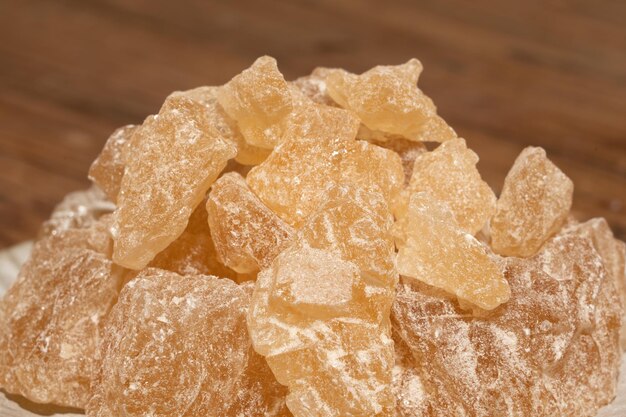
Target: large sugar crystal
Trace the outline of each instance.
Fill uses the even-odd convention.
[[[466,147],[465,139],[454,139],[442,144],[432,152],[425,152],[418,155],[415,161],[411,178],[407,191],[408,195],[417,192],[427,192],[433,197],[440,201],[445,202],[452,211],[457,224],[471,234],[476,234],[495,212],[496,198],[493,192],[486,182],[482,180],[480,174],[476,168],[478,157],[474,152]]]
[[[207,221],[207,212],[203,202],[194,210],[184,232],[164,250],[157,255],[150,263],[149,267],[159,268],[183,275],[212,275],[222,278],[230,278],[236,281],[240,281],[240,276],[233,270],[222,264],[219,260]]]
[[[222,87],[218,94],[219,102],[229,116],[237,121],[238,126],[248,144],[261,148],[272,149],[280,142],[283,132],[285,119],[291,112],[293,107],[291,90],[278,69],[276,60],[270,57],[265,56],[256,60],[251,67],[245,70]]]
[[[265,161],[251,170],[246,179],[250,187],[270,209],[292,226],[298,227],[328,199],[328,190],[337,185],[361,188],[377,188],[382,191],[390,205],[397,199],[404,181],[401,158],[395,153],[364,141],[355,140],[358,124],[358,120],[348,111],[315,104],[302,107],[291,116],[283,141]]]
[[[616,239],[608,224],[604,218],[594,218],[580,225],[576,226],[576,221],[571,227],[575,228],[581,235],[589,238],[593,242],[594,248],[602,259],[605,268],[607,273],[614,281],[621,299],[622,306],[626,306],[626,244],[622,241]],[[622,346],[626,351],[626,320],[624,320],[621,335],[621,342]]]
[[[328,94],[326,83],[326,77],[334,70],[318,66],[310,75],[301,77],[293,81],[292,84],[294,86],[307,97],[316,103],[332,106],[336,106],[336,104]]]
[[[88,174],[89,178],[105,192],[110,201],[116,202],[125,168],[126,164],[125,160],[126,150],[129,145],[132,136],[138,127],[134,125],[128,125],[119,128],[114,131],[108,139],[98,157],[93,161]]]
[[[237,153],[234,159],[239,163],[245,165],[256,165],[262,162],[269,154],[270,150],[252,145],[245,140],[234,119],[230,118],[218,102],[218,94],[221,87],[205,86],[186,91],[172,93],[171,97],[184,97],[200,104],[204,107],[205,116],[208,120],[209,124],[216,128],[225,140],[234,145],[237,149]]]
[[[206,206],[211,233],[219,258],[223,264],[240,273],[254,272],[264,268],[269,267],[274,258],[285,248],[294,234],[294,230],[269,209],[264,204],[248,187],[244,178],[236,173],[227,173],[217,180],[212,187]]]
[[[572,181],[549,160],[543,148],[529,147],[521,152],[507,176],[498,202],[496,212],[490,223],[491,243],[495,252],[507,256],[527,257],[533,255],[550,236],[556,233],[566,220],[572,203],[573,187]]]
[[[395,152],[400,156],[405,176],[405,185],[408,185],[413,173],[415,162],[421,154],[427,152],[426,146],[421,142],[416,142],[401,138],[396,139],[387,141],[373,141],[374,144],[391,150]]]
[[[394,400],[391,385],[393,361],[393,348],[388,317],[397,276],[393,260],[394,249],[389,234],[391,217],[382,196],[373,194],[358,197],[349,193],[341,198],[332,200],[302,228],[295,243],[276,258],[271,267],[259,274],[248,318],[248,324],[255,349],[264,356],[279,382],[288,386],[287,406],[296,417],[387,416],[393,412]]]
[[[81,408],[85,406],[90,392],[90,381],[96,370],[95,356],[97,342],[102,336],[102,322],[117,298],[123,279],[123,269],[116,266],[101,252],[103,240],[109,240],[107,228],[95,223],[88,228],[59,230],[36,243],[29,259],[20,271],[18,279],[8,291],[0,303],[0,387],[10,393],[20,394],[33,401]]]
[[[467,302],[484,309],[492,309],[507,301],[510,295],[510,289],[500,269],[490,255],[487,247],[471,235],[459,227],[455,220],[453,213],[445,204],[438,201],[428,194],[423,192],[413,194],[410,199],[408,211],[404,218],[395,225],[396,243],[399,249],[398,258],[398,269],[401,275],[407,276],[444,290]]]
[[[134,133],[118,198],[118,207],[115,213],[113,260],[117,263],[131,269],[140,269],[147,265],[157,253],[164,249],[182,233],[193,210],[203,199],[210,186],[236,152],[235,146],[223,138],[222,134],[208,120],[201,104],[184,96],[172,96],[167,99],[158,115],[149,117]]]
[[[416,85],[422,69],[421,63],[415,58],[404,64],[395,66],[377,66],[360,75],[352,74],[343,70],[333,70],[326,76],[326,87],[333,100],[343,107],[356,113],[364,125],[363,138],[385,140],[400,137],[418,141],[431,141],[442,142],[456,137],[455,133],[442,118],[437,115],[435,104]]]
[[[248,284],[240,286],[229,280],[203,275],[181,276],[171,272],[148,268],[125,286],[108,319],[100,346],[101,368],[93,383],[93,396],[87,407],[87,414],[92,417],[127,416],[145,416],[162,417],[176,415],[200,416],[265,417],[290,415],[285,405],[285,388],[277,383],[267,365],[251,347],[245,320],[251,289]]]
[[[528,259],[506,258],[501,260],[511,288],[511,299],[493,311],[476,316],[460,308],[459,304],[445,294],[416,281],[407,281],[400,285],[392,313],[392,322],[397,338],[406,349],[398,361],[396,388],[401,396],[409,389],[416,396],[399,408],[401,416],[538,416],[594,416],[598,409],[612,400],[615,393],[620,356],[619,333],[623,310],[615,282],[607,273],[606,264],[595,249],[593,242],[584,231],[589,225],[583,224],[570,227],[548,241],[538,254]],[[400,372],[408,367],[415,371]]]
[[[39,231],[38,238],[42,238],[72,229],[77,229],[88,228],[98,222],[102,215],[110,213],[115,209],[115,205],[107,200],[106,196],[100,188],[95,185],[86,190],[78,191],[67,194],[63,200],[55,207],[48,220],[43,223]]]

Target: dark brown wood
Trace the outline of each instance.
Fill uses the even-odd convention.
[[[440,112],[481,156],[480,167],[486,180],[497,190],[519,150],[528,145],[544,146],[553,160],[574,180],[576,187],[574,208],[579,217],[606,216],[619,238],[626,239],[626,1],[615,0],[464,1],[460,0],[394,1],[319,0],[315,1],[267,1],[70,0],[60,1],[0,0],[0,248],[31,238],[54,205],[69,191],[87,187],[86,171],[109,134],[116,126],[139,121],[157,109],[168,92],[209,84],[222,84],[264,53],[275,56],[288,79],[308,73],[316,66],[339,66],[360,72],[374,65],[399,63],[416,56],[426,67],[419,86],[438,103]]]

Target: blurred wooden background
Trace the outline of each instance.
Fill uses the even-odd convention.
[[[517,153],[528,144],[543,146],[550,156],[576,183],[575,208],[580,217],[606,216],[620,238],[626,239],[626,0],[572,0],[495,1],[431,0],[427,1],[285,0],[276,1],[60,0],[50,1],[0,0],[0,248],[31,238],[52,208],[67,192],[88,186],[86,171],[111,131],[119,125],[141,122],[146,115],[156,112],[167,93],[200,85],[224,83],[262,54],[273,54],[288,79],[310,72],[316,66],[338,66],[359,72],[377,64],[396,64],[417,56],[426,67],[419,86],[435,100],[442,114],[481,156],[480,168],[486,179],[497,191]]]

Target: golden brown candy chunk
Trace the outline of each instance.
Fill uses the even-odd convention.
[[[200,416],[289,416],[284,402],[286,391],[273,377],[267,365],[252,349],[246,328],[245,317],[251,290],[248,284],[240,286],[229,280],[203,275],[181,276],[171,272],[148,268],[125,286],[107,321],[99,352],[102,361],[100,372],[93,382],[93,396],[87,406],[87,415],[92,417],[127,416],[146,416],[161,417],[177,415]]]
[[[395,66],[377,66],[360,75],[351,74],[343,70],[332,70],[326,78],[326,86],[329,94],[340,106],[356,113],[366,128],[361,134],[364,139],[386,140],[390,136],[399,136],[412,140],[442,142],[456,137],[455,133],[437,113],[435,105],[416,85],[422,69],[421,63],[415,58],[404,64]]]
[[[310,75],[301,77],[295,80],[290,84],[294,86],[307,97],[316,103],[332,106],[336,106],[337,105],[329,95],[326,86],[326,77],[334,70],[318,66]]]
[[[57,230],[55,234],[45,237],[36,243],[29,259],[22,268],[16,281],[0,302],[0,388],[10,393],[20,394],[33,401],[81,408],[85,406],[90,392],[89,382],[97,368],[94,359],[97,344],[102,332],[102,321],[117,298],[122,282],[123,269],[116,266],[101,253],[97,252],[92,242],[94,235],[106,233],[106,228],[99,228],[96,223],[87,229],[75,229]]]
[[[115,209],[115,205],[107,200],[104,192],[95,185],[86,190],[73,192],[66,195],[62,202],[55,207],[48,220],[43,223],[38,234],[38,238],[43,238],[70,229],[88,228],[97,222],[100,217],[105,214],[110,213]]]
[[[88,174],[90,180],[99,186],[106,194],[110,201],[116,202],[125,168],[125,156],[126,148],[129,144],[131,137],[138,127],[133,125],[129,125],[116,129],[108,139],[98,157],[93,161]]]
[[[507,258],[502,260],[512,292],[510,301],[499,308],[479,317],[462,310],[456,302],[418,282],[408,281],[399,286],[392,313],[392,321],[396,338],[401,340],[410,353],[401,358],[405,365],[409,364],[417,373],[396,375],[406,378],[400,386],[412,385],[413,399],[399,415],[403,417],[422,415],[431,417],[464,416],[498,417],[503,416],[594,416],[599,408],[611,401],[615,393],[620,356],[619,332],[623,310],[614,281],[607,274],[602,259],[594,249],[592,241],[581,232],[582,225],[564,231],[547,242],[537,255],[529,259]]]
[[[228,160],[235,156],[236,150],[209,121],[201,104],[184,96],[172,96],[166,100],[158,115],[149,117],[134,133],[120,190],[113,231],[114,245],[113,261],[130,269],[140,269],[147,265],[154,256],[164,249],[182,233],[193,210],[203,199],[210,186],[225,166]]]
[[[417,192],[427,192],[433,197],[447,204],[451,210],[458,225],[464,230],[475,235],[495,212],[496,198],[493,192],[487,183],[483,181],[476,167],[478,156],[471,150],[466,147],[465,140],[459,138],[443,143],[433,151],[422,153],[416,158],[410,182],[407,191],[407,195]]]
[[[367,278],[368,283],[392,289],[397,279],[398,274],[394,260],[395,251],[391,234],[392,221],[387,204],[380,193],[359,189],[345,189],[338,187],[329,192],[329,200],[323,205],[321,210],[310,217],[307,222],[298,233],[299,239],[311,247],[329,251],[337,255],[342,259],[353,262]]]
[[[251,67],[245,70],[222,87],[218,93],[219,103],[230,117],[235,120],[247,143],[260,148],[272,149],[280,142],[283,132],[283,121],[291,112],[293,107],[291,90],[278,69],[275,58],[264,56],[256,60]]]
[[[405,183],[404,181],[405,186],[409,184],[413,172],[415,161],[421,155],[427,151],[426,146],[422,143],[401,138],[397,138],[393,140],[383,141],[373,141],[374,144],[381,147],[389,149],[395,152],[400,156],[404,173]]]
[[[490,310],[507,301],[510,295],[510,289],[499,268],[489,255],[488,248],[471,235],[459,228],[450,209],[426,193],[416,193],[411,196],[408,211],[405,217],[395,225],[396,245],[399,249],[397,262],[399,273],[444,290],[460,299],[484,309]]]
[[[290,224],[297,227],[314,211],[318,209],[324,199],[323,186],[339,176],[340,150],[345,149],[348,142],[354,139],[359,122],[349,113],[340,109],[318,106],[311,106],[301,110],[291,119],[283,141],[265,161],[251,170],[246,178],[248,185],[270,209]]]
[[[572,203],[573,182],[547,158],[544,149],[536,147],[528,147],[521,152],[507,176],[498,202],[496,212],[490,223],[492,246],[496,253],[507,256],[527,257],[533,255],[549,237],[557,232],[566,220]]]
[[[239,277],[237,273],[220,262],[213,242],[207,221],[207,214],[204,203],[201,203],[192,214],[185,230],[180,236],[150,262],[149,267],[159,268],[183,275],[212,275],[222,278],[230,278],[239,282]]]
[[[613,234],[608,224],[604,218],[595,218],[577,226],[575,221],[573,226],[567,227],[576,229],[582,236],[587,237],[593,242],[594,249],[597,251],[602,260],[607,273],[614,281],[621,299],[622,306],[626,306],[626,244],[619,240],[615,239]],[[622,346],[626,351],[626,320],[624,320],[621,335],[621,342]]]
[[[257,147],[246,142],[239,129],[235,120],[231,119],[220,105],[217,98],[220,87],[207,86],[185,91],[172,93],[169,97],[184,97],[192,100],[204,106],[204,111],[210,125],[217,129],[224,139],[237,147],[237,154],[234,160],[243,165],[256,165],[263,162],[272,150]]]
[[[347,111],[326,106],[311,105],[300,108],[290,117],[284,140],[265,161],[251,170],[246,179],[250,187],[270,209],[292,226],[298,227],[328,199],[328,190],[336,185],[365,188],[377,188],[382,191],[389,202],[395,201],[404,181],[400,158],[393,152],[362,141],[355,140],[358,121]]]
[[[294,416],[390,416],[395,406],[391,384],[393,361],[393,350],[388,317],[397,278],[393,260],[394,250],[389,234],[391,219],[388,209],[382,216],[379,203],[386,209],[382,196],[371,195],[358,197],[349,194],[344,198],[330,203],[303,227],[295,244],[281,253],[269,268],[259,274],[248,316],[248,324],[255,349],[265,357],[278,381],[290,387],[286,403]],[[367,204],[373,200],[378,202],[374,205]]]
[[[272,261],[289,242],[295,231],[261,202],[261,201],[248,187],[243,177],[236,173],[227,173],[213,184],[206,206],[208,213],[208,221],[219,259],[225,265],[240,273],[248,273],[269,267]]]

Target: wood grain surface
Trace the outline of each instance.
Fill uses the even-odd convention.
[[[54,205],[69,191],[87,187],[86,171],[110,132],[119,125],[140,122],[157,108],[170,91],[225,82],[262,54],[273,54],[288,79],[310,72],[316,66],[338,66],[360,72],[374,65],[400,63],[416,56],[426,67],[419,86],[437,102],[441,113],[481,156],[480,168],[487,181],[497,190],[515,157],[525,145],[542,145],[554,161],[576,182],[575,209],[579,217],[606,216],[618,236],[626,239],[626,4],[623,0],[576,0],[490,1],[434,0],[430,1],[282,0],[273,1],[63,0],[50,1],[0,0],[0,248],[31,238]]]

